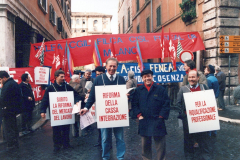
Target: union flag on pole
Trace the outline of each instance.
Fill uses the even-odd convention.
[[[97,44],[96,39],[94,43],[93,57],[93,61],[96,67],[97,66],[102,66],[102,62],[99,50]]]
[[[44,63],[44,53],[45,43],[44,42],[45,38],[44,38],[40,48],[36,54],[36,55],[34,56],[40,60],[40,62],[41,67]]]
[[[138,66],[141,72],[142,72],[144,68],[143,63],[141,52],[138,40],[137,39],[136,46],[137,53],[138,55],[136,57],[138,62]]]
[[[115,53],[114,40],[112,37],[111,41],[112,39],[112,43],[109,44],[110,47],[109,47],[111,50],[111,57],[116,58],[117,58]]]
[[[176,68],[176,50],[172,41],[170,29],[169,27],[169,52],[173,65],[174,70],[178,70]]]

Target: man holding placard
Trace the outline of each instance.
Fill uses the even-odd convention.
[[[54,73],[55,79],[55,80],[54,84],[50,85],[45,92],[44,97],[43,97],[40,110],[42,119],[43,117],[44,119],[46,115],[45,115],[47,107],[50,106],[51,110],[51,123],[53,131],[54,153],[58,152],[62,146],[65,149],[72,148],[70,145],[69,135],[70,131],[70,124],[74,124],[75,122],[74,116],[72,114],[72,108],[74,104],[73,103],[79,102],[81,99],[83,103],[83,100],[75,90],[69,85],[65,82],[65,75],[64,71],[60,70],[58,70]]]
[[[110,160],[110,153],[112,141],[112,129],[116,139],[117,155],[117,159],[120,160],[124,159],[125,149],[126,151],[125,143],[123,138],[124,134],[123,130],[123,126],[129,126],[128,107],[127,103],[126,88],[125,81],[123,77],[116,74],[118,63],[117,59],[113,58],[108,58],[106,62],[106,66],[107,72],[97,77],[96,78],[93,85],[87,102],[84,109],[80,110],[80,115],[84,115],[91,107],[96,100],[97,121],[98,128],[101,128],[102,142],[102,158],[105,160]],[[96,93],[96,99],[95,98]]]
[[[139,128],[138,132],[141,136],[142,142],[142,159],[147,160],[152,159],[152,151],[151,147],[152,141],[152,137],[153,137],[155,144],[157,152],[157,160],[166,160],[166,140],[165,135],[167,134],[164,120],[167,120],[169,115],[170,109],[169,97],[168,97],[167,93],[163,87],[153,82],[153,72],[150,70],[145,70],[141,72],[141,76],[143,80],[144,84],[136,89],[132,103],[132,107],[134,115],[134,117],[138,117],[139,121]]]
[[[213,103],[215,99],[214,94],[212,90],[208,90],[208,87],[204,84],[198,83],[199,79],[199,75],[197,71],[191,70],[188,74],[188,80],[189,84],[181,87],[178,93],[177,100],[177,105],[181,110],[180,114],[179,114],[178,118],[182,119],[184,135],[184,148],[185,158],[188,160],[193,160],[197,157],[194,158],[194,142],[198,142],[201,155],[197,155],[198,157],[201,156],[200,159],[208,160],[212,158],[210,158],[210,144],[207,142],[210,141],[210,137],[207,131],[211,130],[212,125],[207,123],[217,122],[217,118],[218,116],[216,110],[216,101],[214,105]],[[201,94],[199,95],[193,95],[195,94]],[[199,125],[203,125],[200,128]],[[218,123],[219,126],[219,120]],[[216,128],[212,129],[213,130]]]

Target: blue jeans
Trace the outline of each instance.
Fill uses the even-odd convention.
[[[125,143],[123,138],[124,136],[123,127],[118,127],[114,128],[103,128],[101,129],[102,147],[103,151],[102,152],[102,158],[105,160],[109,160],[110,158],[110,151],[112,144],[112,130],[113,130],[115,138],[116,138],[117,157],[118,160],[122,160],[124,159],[124,155],[126,150]]]

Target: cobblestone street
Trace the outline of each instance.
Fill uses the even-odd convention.
[[[67,150],[62,150],[57,154],[53,154],[52,130],[49,121],[47,124],[33,133],[32,133],[20,138],[20,149],[9,152],[5,150],[6,147],[4,143],[0,147],[0,160],[37,160],[58,159],[64,160],[68,159],[91,160],[101,160],[101,152],[100,147],[92,147],[97,141],[97,134],[96,125],[93,126],[94,130],[90,135],[83,137],[75,138],[71,137],[71,143],[75,148]],[[221,122],[221,129],[218,133],[216,140],[215,149],[215,160],[235,160],[240,159],[239,147],[240,145],[239,139],[240,137],[240,126],[228,123]],[[170,118],[166,123],[168,133],[167,138],[167,160],[184,160],[183,145],[183,135],[182,128],[178,127],[177,111],[171,110]],[[126,149],[125,160],[141,160],[141,144],[140,137],[137,133],[137,124],[135,120],[130,120],[130,127],[125,128],[125,139],[127,150]],[[115,160],[116,158],[116,149],[114,144],[111,155],[112,153],[112,159]],[[153,150],[153,157],[156,158],[155,150]],[[113,137],[113,143],[115,143],[114,139]]]

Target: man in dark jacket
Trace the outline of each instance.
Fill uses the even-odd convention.
[[[214,66],[210,65],[206,66],[206,67],[204,71],[205,76],[206,74],[207,80],[207,81],[209,89],[213,89],[214,93],[216,98],[218,98],[219,94],[219,86],[217,78],[214,76],[215,70]]]
[[[3,117],[4,127],[4,131],[7,143],[7,149],[18,148],[18,134],[19,136],[17,125],[16,115],[20,113],[21,105],[21,97],[22,99],[21,91],[19,86],[13,79],[9,77],[9,74],[5,71],[0,71],[0,80],[3,85],[1,93],[0,102],[0,111]]]
[[[22,82],[18,85],[20,86],[23,97],[22,112],[22,132],[23,134],[27,134],[30,131],[32,131],[31,125],[32,119],[32,112],[35,106],[35,101],[31,85],[29,83],[30,79],[29,75],[25,73],[21,77]]]
[[[92,106],[95,101],[95,86],[112,85],[125,85],[126,83],[124,78],[123,77],[116,74],[118,63],[117,59],[113,58],[108,58],[106,62],[106,66],[107,72],[97,77],[96,78],[93,85],[87,102],[85,108],[80,111],[80,115],[84,115]],[[113,130],[115,138],[116,138],[117,155],[117,159],[119,160],[123,160],[126,149],[124,139],[123,140],[124,135],[124,131],[123,127],[116,127],[114,128],[101,128],[102,148],[102,156],[103,160],[109,160],[110,158],[110,154],[112,139],[112,130]],[[102,107],[100,106],[95,106],[98,107]]]
[[[218,65],[215,70],[216,70],[216,77],[218,81],[219,85],[219,90],[218,103],[219,107],[218,110],[224,110],[225,108],[224,97],[223,99],[226,85],[226,75],[222,72],[220,67]]]
[[[65,83],[65,75],[64,71],[60,70],[58,70],[54,73],[55,79],[55,80],[54,84],[50,85],[45,92],[44,96],[42,100],[40,113],[42,118],[45,118],[45,115],[47,107],[49,107],[49,92],[53,92],[72,91],[74,92],[74,103],[78,103],[81,99],[83,104],[83,100],[73,88],[69,85]],[[70,131],[70,125],[62,125],[58,126],[54,126],[52,127],[53,131],[54,153],[58,152],[62,146],[65,149],[72,148],[70,145],[69,135]]]
[[[200,158],[198,159],[206,160],[210,160],[210,147],[208,142],[210,141],[210,137],[208,133],[209,132],[203,132],[190,134],[189,131],[187,117],[186,112],[186,108],[184,99],[183,94],[185,93],[199,91],[208,89],[208,87],[204,84],[199,83],[199,74],[196,70],[191,70],[188,75],[188,80],[189,84],[181,87],[178,93],[177,98],[177,107],[181,109],[181,110],[180,114],[178,118],[182,119],[184,136],[184,151],[186,160],[195,160],[196,154],[194,157],[194,145],[196,141],[199,145],[200,155],[196,155]]]
[[[91,90],[92,89],[87,90],[85,87],[85,86],[87,82],[87,81],[91,81],[93,84],[94,80],[91,76],[92,72],[90,69],[87,69],[84,74],[84,77],[81,79],[80,84],[80,89],[79,93],[80,91],[80,96],[83,98],[85,98],[87,94],[89,94]]]
[[[139,132],[137,132],[141,135],[142,143],[142,156],[144,160],[152,159],[152,151],[151,147],[152,140],[152,136],[155,142],[157,153],[157,160],[166,160],[166,140],[165,135],[167,134],[164,120],[165,122],[168,118],[170,110],[170,104],[168,95],[164,88],[160,86],[153,82],[153,72],[150,70],[146,70],[141,72],[141,76],[143,80],[144,84],[136,89],[134,97],[132,103],[132,107],[134,115],[138,117],[139,121]]]

